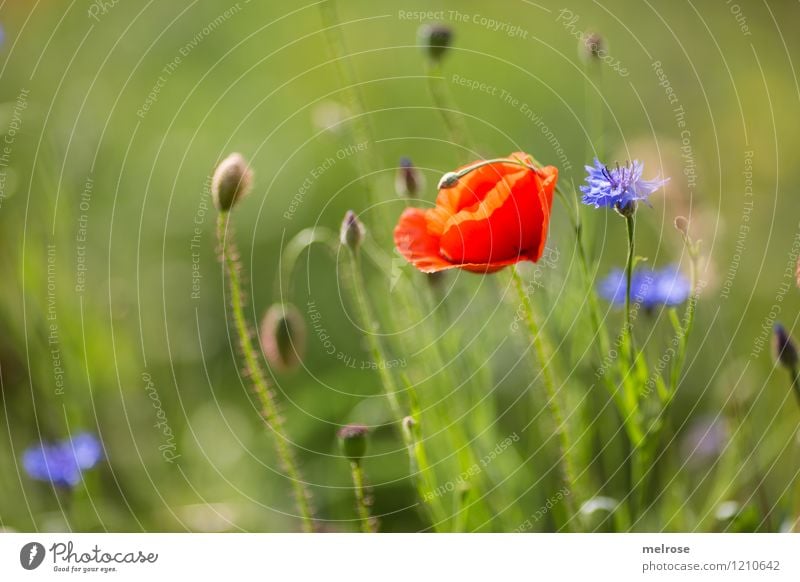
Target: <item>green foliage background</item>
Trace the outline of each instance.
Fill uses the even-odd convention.
[[[356,210],[365,222],[379,265],[367,268],[369,291],[402,369],[415,383],[434,369],[425,332],[453,352],[448,367],[471,384],[444,392],[440,403],[486,451],[513,434],[520,438],[492,464],[494,516],[469,522],[467,529],[516,530],[559,492],[556,440],[521,332],[510,332],[516,306],[507,276],[452,274],[442,283],[447,299],[424,320],[425,333],[401,306],[397,292],[415,295],[427,282],[405,266],[400,290],[390,289],[392,222],[407,204],[394,194],[394,173],[400,157],[408,154],[427,176],[426,203],[440,174],[479,156],[493,157],[521,149],[562,167],[551,140],[524,112],[499,96],[453,83],[453,74],[503,90],[539,116],[563,147],[571,169],[562,168],[561,183],[580,182],[595,143],[592,111],[603,110],[609,159],[639,158],[672,181],[641,213],[638,251],[657,267],[687,260],[671,221],[679,214],[691,217],[693,235],[704,240],[704,291],[686,373],[673,414],[671,439],[654,475],[660,502],[636,527],[645,530],[775,529],[798,513],[798,411],[783,370],[775,368],[768,349],[751,356],[776,314],[790,329],[798,323],[798,293],[794,286],[790,252],[800,229],[797,203],[800,88],[795,68],[800,48],[789,27],[800,18],[796,2],[742,2],[739,22],[729,2],[535,4],[527,1],[339,1],[341,28],[374,136],[367,149],[382,170],[374,177],[380,204],[370,205],[352,156],[338,161],[337,152],[354,144],[346,132],[321,131],[313,118],[321,103],[346,102],[316,4],[267,2],[120,2],[93,16],[90,2],[6,3],[0,10],[5,39],[0,56],[0,123],[10,150],[0,208],[2,414],[0,418],[0,526],[24,530],[290,531],[297,529],[287,483],[277,472],[271,445],[231,345],[213,228],[215,214],[204,186],[215,164],[230,151],[242,151],[257,172],[254,191],[234,215],[254,322],[278,296],[280,251],[299,230],[317,225],[336,230],[347,208]],[[340,273],[342,263],[319,248],[300,259],[288,297],[304,313],[313,299],[335,350],[359,363],[353,369],[331,355],[311,328],[303,370],[275,376],[288,428],[328,530],[355,529],[349,471],[336,446],[335,431],[347,421],[375,425],[365,466],[383,531],[416,531],[429,526],[418,510],[403,444],[389,425],[376,371],[358,369],[367,356]],[[590,389],[595,362],[565,208],[557,203],[549,243],[560,255],[534,296],[567,384],[563,394],[575,431],[595,420],[597,436],[580,441],[592,494],[620,498],[624,491],[624,443],[603,391]],[[81,429],[98,432],[109,458],[69,497],[25,476],[18,461],[26,446]],[[423,55],[415,41],[419,23],[403,13],[439,9],[456,34],[442,74],[479,150],[452,143],[428,91]],[[589,88],[576,40],[558,13],[564,7],[579,17],[574,30],[600,30],[628,77],[605,67]],[[592,212],[586,236],[600,275],[624,261],[625,230],[616,215]],[[685,438],[691,422],[709,415],[725,420],[729,433],[722,456],[702,463],[687,462]],[[659,61],[684,111],[697,175],[692,188],[680,150],[683,135],[652,62]],[[656,361],[671,333],[662,313],[640,319],[637,338]],[[160,449],[166,442],[144,375],[149,374],[174,439],[176,462],[166,462]],[[756,513],[733,524],[714,519],[715,508],[729,499]],[[444,475],[458,475],[444,434],[430,435]],[[482,25],[481,16],[522,28],[516,36]],[[53,349],[64,368],[63,394],[55,383]],[[200,270],[199,299],[192,299],[194,250]],[[546,515],[530,529],[553,530],[557,515]],[[85,249],[86,286],[76,290],[78,267]],[[752,158],[752,198],[746,193],[748,157]],[[609,307],[608,323],[617,330],[622,315]],[[15,105],[22,91],[24,104],[15,133]],[[302,199],[289,220],[284,215],[302,188]],[[329,158],[336,161],[316,179],[312,173]],[[156,86],[159,92],[147,111],[141,109]],[[602,519],[591,527],[613,529]]]

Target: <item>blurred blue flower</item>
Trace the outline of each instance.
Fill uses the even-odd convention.
[[[637,160],[620,167],[619,165],[610,169],[595,158],[593,166],[585,166],[588,173],[585,185],[579,188],[584,195],[581,201],[585,204],[595,206],[595,208],[610,207],[620,210],[624,210],[637,201],[647,202],[649,196],[669,180],[657,178],[649,181],[642,179],[643,164]]]
[[[22,459],[24,469],[32,479],[48,481],[56,485],[64,487],[73,487],[81,481],[82,471],[92,468],[103,458],[103,449],[101,443],[97,437],[89,433],[80,433],[72,438],[55,443],[43,443],[28,448],[24,453]]]
[[[691,293],[691,284],[687,277],[681,273],[677,266],[670,266],[660,270],[655,270],[645,267],[634,270],[631,283],[631,302],[640,304],[647,309],[652,309],[660,305],[673,306],[680,305],[688,299]],[[625,271],[621,269],[614,269],[607,277],[600,282],[598,289],[600,296],[615,305],[621,306],[625,304],[626,286],[626,278]]]

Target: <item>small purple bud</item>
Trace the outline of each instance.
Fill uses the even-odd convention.
[[[418,31],[418,42],[431,60],[435,62],[439,62],[447,51],[452,42],[453,36],[453,32],[452,28],[444,24],[423,24]]]
[[[365,228],[356,215],[352,210],[348,210],[342,223],[340,231],[340,240],[341,244],[347,247],[353,252],[357,252],[365,235]]]
[[[776,359],[785,367],[791,371],[796,369],[800,360],[798,353],[796,344],[787,331],[780,323],[774,325],[774,347]]]
[[[400,165],[395,177],[395,189],[398,196],[409,198],[416,198],[423,188],[424,180],[423,176],[413,164],[409,158],[403,157],[400,161]]]
[[[348,458],[351,462],[358,462],[363,458],[366,453],[367,443],[368,427],[361,425],[351,424],[345,426],[339,430],[338,435],[344,456]]]

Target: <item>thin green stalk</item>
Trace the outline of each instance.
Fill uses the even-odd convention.
[[[359,515],[361,530],[365,533],[377,533],[377,523],[371,516],[364,483],[365,482],[363,469],[360,462],[355,460],[350,462],[351,472],[354,485],[354,490],[356,499],[357,509]]]
[[[421,433],[418,407],[412,404],[412,409],[414,416],[410,418],[408,423],[404,422],[404,440],[408,449],[412,475],[417,489],[417,493],[423,505],[430,513],[435,531],[440,531],[443,524],[447,522],[449,518],[446,513],[439,497],[436,492],[437,488],[433,478],[433,470],[430,466]]]
[[[380,364],[388,361],[379,337],[375,319],[365,293],[365,283],[361,269],[359,252],[355,251],[350,253],[350,267],[353,290],[360,321],[370,346],[370,350],[377,366],[381,381],[395,421],[400,422],[404,416],[397,396],[398,390],[393,377],[387,366]]]
[[[572,457],[572,447],[563,414],[557,396],[555,384],[549,364],[547,351],[545,347],[543,337],[535,318],[530,300],[524,289],[523,282],[516,268],[512,267],[512,274],[513,281],[523,308],[525,318],[537,358],[539,362],[546,392],[560,442],[562,461],[563,480],[571,492],[575,492],[575,496],[579,498],[578,494],[576,474]]]
[[[474,147],[465,123],[462,117],[453,113],[457,108],[454,104],[445,82],[440,62],[435,60],[427,59],[426,70],[430,95],[447,129],[450,141],[468,148],[474,151]]]
[[[625,335],[629,350],[631,371],[633,368],[636,358],[633,338],[633,334],[631,312],[631,301],[632,283],[635,255],[635,210],[625,215],[627,231],[628,251],[626,266],[626,285],[625,308]]]
[[[798,400],[798,404],[800,404],[800,371],[796,365],[791,371],[792,384],[792,388]]]
[[[261,414],[274,435],[274,442],[279,460],[291,483],[296,503],[302,521],[304,532],[314,532],[314,521],[309,492],[303,480],[292,450],[284,436],[283,419],[279,413],[274,397],[261,366],[257,351],[253,345],[251,332],[245,316],[245,303],[239,274],[238,253],[233,240],[228,241],[226,235],[229,222],[229,212],[220,212],[217,221],[217,233],[222,261],[229,284],[233,323],[238,338],[241,351],[245,360],[245,369],[261,405]]]

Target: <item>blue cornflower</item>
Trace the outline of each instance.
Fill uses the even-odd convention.
[[[634,270],[631,283],[631,302],[640,304],[647,309],[652,309],[661,305],[672,306],[680,305],[689,298],[691,291],[691,285],[686,276],[682,274],[676,266],[672,266],[659,270],[655,270],[645,267]],[[625,304],[626,288],[626,275],[623,269],[614,269],[598,286],[599,294],[605,299],[615,305],[621,306]]]
[[[579,187],[583,194],[582,203],[597,207],[610,207],[622,211],[626,210],[632,204],[638,201],[647,202],[649,196],[666,183],[668,179],[642,180],[643,164],[637,160],[622,166],[617,165],[610,169],[595,158],[593,166],[586,166],[587,174],[586,185]]]
[[[31,478],[43,481],[48,481],[56,485],[64,487],[73,487],[81,481],[82,471],[92,468],[103,458],[103,446],[97,437],[89,433],[80,433],[72,438],[55,443],[42,443],[29,448],[23,453],[22,461],[25,470]]]

